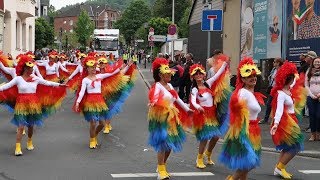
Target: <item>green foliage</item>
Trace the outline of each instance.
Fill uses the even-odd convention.
[[[150,16],[151,12],[145,1],[141,0],[136,0],[131,2],[129,6],[124,12],[122,15],[121,19],[118,20],[114,25],[114,27],[120,29],[120,31],[123,35],[126,42],[128,43],[133,39],[136,32],[142,25],[150,19]]]
[[[66,37],[68,37],[68,43],[69,47],[68,47],[69,49],[73,48],[77,48],[79,45],[77,35],[75,32],[65,32],[67,33],[63,33],[62,39],[62,43],[64,47],[66,43]]]
[[[76,22],[76,27],[74,28],[74,32],[75,32],[79,43],[80,43],[81,46],[86,47],[93,34],[94,29],[94,25],[89,16],[87,12],[83,10],[82,10],[78,19],[77,24]]]
[[[179,23],[178,21],[179,33],[179,37],[183,38],[187,38],[189,34],[189,29],[188,20],[191,9],[191,7],[188,7],[185,11],[182,18],[181,19]]]
[[[54,6],[52,5],[50,5],[48,9],[48,12],[49,22],[53,27],[54,25],[54,19],[57,14],[57,11],[56,11]]]
[[[148,23],[149,27],[155,28],[154,29],[154,33],[157,35],[167,35],[168,29],[168,27],[171,23],[170,18],[166,18],[157,17],[150,19]]]
[[[164,17],[162,18],[170,17],[171,20],[172,16],[172,0],[156,0],[153,6],[153,16],[156,17]],[[175,23],[180,21],[182,18],[186,9],[189,7],[191,7],[191,0],[175,0]]]
[[[35,22],[35,47],[36,49],[40,49],[48,46],[53,44],[54,40],[54,30],[53,26],[52,26],[43,18],[37,18]]]
[[[87,3],[94,4],[99,4],[103,5],[106,4],[112,7],[113,8],[120,10],[123,10],[129,6],[131,2],[132,2],[136,0],[88,0]],[[143,1],[148,4],[147,5],[151,6],[154,2],[156,0],[143,0]]]

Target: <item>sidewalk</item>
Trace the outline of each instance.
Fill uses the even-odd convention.
[[[310,133],[305,133],[304,130],[308,125],[309,119],[305,117],[300,125],[300,126],[303,131],[305,138],[304,148],[305,150],[298,155],[303,156],[316,158],[320,158],[320,141],[313,142],[309,142],[308,140],[310,136]],[[277,152],[273,143],[272,140],[271,136],[269,132],[270,128],[270,124],[262,124],[260,125],[261,129],[262,145],[262,150],[272,152]],[[151,65],[151,63],[147,63],[146,69],[143,64],[138,64],[139,71],[144,81],[149,88],[154,82],[152,72],[150,71]],[[260,114],[260,118],[263,118],[265,113],[265,108],[266,107],[262,106],[262,110]]]

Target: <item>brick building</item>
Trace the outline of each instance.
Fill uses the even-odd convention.
[[[63,33],[69,32],[73,32],[77,21],[81,11],[81,9],[87,11],[91,19],[94,23],[95,27],[95,29],[102,29],[111,28],[113,27],[113,23],[120,17],[120,13],[117,11],[110,8],[109,6],[105,5],[99,5],[85,4],[81,3],[83,4],[78,4],[73,7],[72,8],[62,12],[55,17],[54,22],[54,28],[56,33],[58,33],[61,29]]]

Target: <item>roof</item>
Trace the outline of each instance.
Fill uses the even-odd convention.
[[[193,0],[193,2],[191,10],[189,15],[187,24],[189,24],[192,14],[196,4],[197,0]]]
[[[90,17],[96,16],[98,14],[100,15],[102,12],[106,10],[109,11],[117,12],[117,11],[110,8],[109,6],[105,5],[101,5],[87,4],[83,3],[81,4],[77,4],[74,6],[63,11],[56,16],[57,18],[66,17],[70,17],[79,16],[81,11],[81,9],[83,9],[87,12]]]

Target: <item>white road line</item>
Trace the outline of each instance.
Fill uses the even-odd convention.
[[[114,178],[129,178],[146,177],[157,177],[157,173],[130,173],[126,174],[112,174],[110,175]],[[185,172],[181,173],[171,173],[170,172],[171,176],[179,177],[183,177],[198,176],[214,176],[214,174],[210,172]]]
[[[320,174],[320,170],[299,170],[299,172],[306,174]]]

